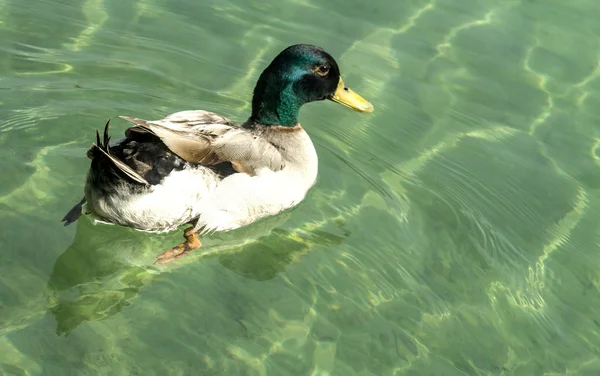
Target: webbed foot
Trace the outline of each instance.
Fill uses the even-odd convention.
[[[196,232],[188,233],[194,228],[189,228],[184,231],[186,241],[180,244],[173,248],[168,250],[157,256],[155,262],[161,264],[165,264],[173,261],[185,256],[195,250],[201,247],[201,242],[198,238]]]

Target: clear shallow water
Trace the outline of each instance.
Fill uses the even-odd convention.
[[[0,1],[0,374],[61,375],[543,375],[600,375],[600,335],[599,136],[598,120],[600,3],[591,0],[568,4],[557,1],[420,1],[367,3],[356,1],[217,2],[184,0],[140,1]],[[184,109],[209,109],[242,122],[248,115],[251,89],[262,69],[285,46],[301,42],[321,45],[336,57],[348,84],[375,104],[376,112],[367,117],[328,102],[303,107],[300,120],[315,142],[320,158],[320,179],[304,203],[294,210],[235,233],[204,239],[205,250],[164,269],[150,265],[156,253],[180,240],[181,233],[151,236],[123,228],[91,225],[86,219],[64,229],[59,220],[80,197],[88,162],[84,154],[104,120],[124,114],[154,119]],[[116,120],[113,133],[122,134],[126,124]]]

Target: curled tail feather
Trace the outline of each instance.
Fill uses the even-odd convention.
[[[103,137],[103,141],[101,141],[99,132],[96,130],[96,144],[93,144],[91,148],[88,152],[88,157],[93,158],[94,154],[93,152],[96,150],[100,151],[116,168],[122,172],[128,177],[134,181],[144,185],[149,185],[149,182],[140,175],[130,167],[110,153],[110,149],[109,145],[110,137],[108,133],[109,126],[110,120],[108,120],[105,125]]]

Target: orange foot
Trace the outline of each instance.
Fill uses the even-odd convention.
[[[178,259],[192,252],[192,251],[201,247],[201,241],[197,237],[197,233],[193,233],[188,235],[184,235],[186,241],[169,250],[168,250],[157,256],[156,263],[165,264]],[[184,234],[188,233],[193,228],[189,228],[185,230]]]

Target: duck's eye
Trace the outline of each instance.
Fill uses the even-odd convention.
[[[330,67],[329,65],[322,65],[317,67],[315,73],[321,76],[325,76],[329,73]]]

